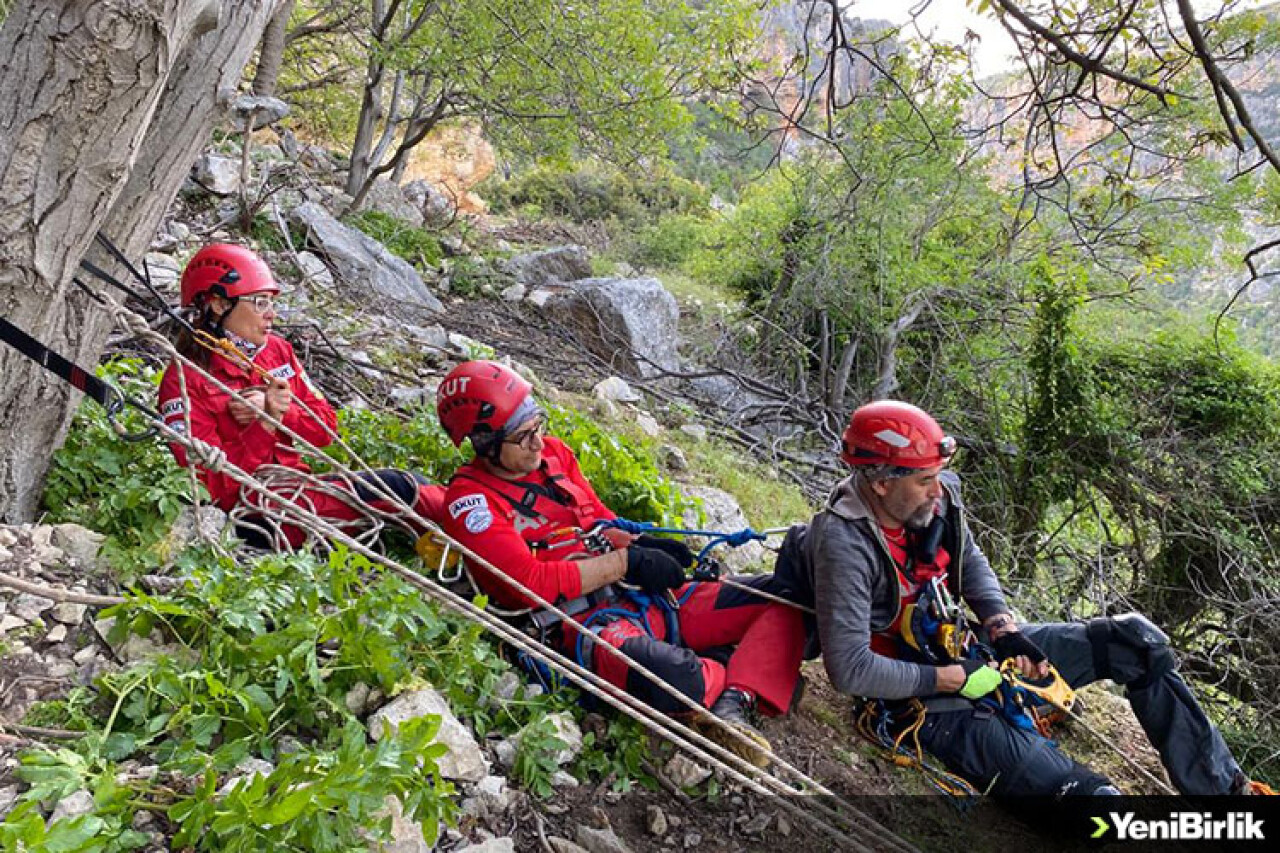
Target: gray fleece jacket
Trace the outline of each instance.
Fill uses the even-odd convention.
[[[892,659],[871,651],[870,634],[890,627],[901,605],[893,560],[878,523],[856,488],[854,476],[838,482],[823,510],[812,520],[801,547],[813,582],[817,628],[829,677],[839,691],[868,698],[899,699],[936,695],[936,667]],[[999,584],[987,559],[971,537],[960,498],[960,479],[952,472],[943,472],[940,479],[944,489],[940,510],[948,522],[943,544],[951,556],[950,585],[981,620],[1008,610]]]

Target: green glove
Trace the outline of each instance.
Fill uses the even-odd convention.
[[[1002,681],[1002,677],[997,669],[977,660],[963,660],[958,663],[965,670],[967,677],[959,692],[963,697],[973,700],[977,700],[999,688]]]

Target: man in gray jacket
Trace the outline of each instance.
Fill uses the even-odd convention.
[[[929,414],[904,402],[878,401],[856,410],[844,434],[842,457],[854,470],[838,484],[794,551],[799,586],[813,593],[818,635],[830,679],[841,692],[882,700],[900,713],[914,696],[927,708],[919,742],[951,770],[979,788],[1000,795],[1115,794],[1109,780],[1069,758],[1046,739],[1014,724],[983,698],[998,690],[1003,679],[994,667],[975,659],[951,659],[918,635],[920,627],[910,616],[921,593],[942,586],[969,606],[980,623],[980,635],[1000,661],[1012,658],[1027,678],[1044,677],[1050,660],[1073,688],[1107,677],[1125,686],[1132,708],[1160,755],[1176,788],[1186,794],[1262,793],[1266,787],[1248,781],[1180,676],[1165,634],[1138,613],[1074,623],[1017,625],[985,555],[971,537],[960,496],[958,477],[945,469],[956,445]]]

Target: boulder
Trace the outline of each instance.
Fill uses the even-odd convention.
[[[208,153],[201,155],[194,165],[192,171],[192,178],[207,191],[220,196],[230,196],[240,189],[240,164],[237,159]]]
[[[675,299],[656,278],[621,279],[611,278],[594,278],[573,282],[554,298],[548,300],[543,310],[556,315],[578,332],[581,343],[623,375],[647,377],[678,369],[678,306]]]
[[[52,526],[52,542],[83,567],[89,567],[96,564],[98,553],[106,537],[102,534],[73,523],[65,523]]]
[[[420,320],[425,315],[443,314],[444,307],[410,264],[393,254],[380,243],[357,230],[342,224],[317,203],[307,202],[294,209],[289,216],[293,221],[307,229],[308,240],[327,261],[354,299],[367,301],[371,299],[381,303],[403,319]]]
[[[677,473],[689,471],[689,464],[682,450],[678,446],[672,445],[664,445],[660,448],[659,456],[664,465],[670,470]]]
[[[182,267],[174,257],[160,252],[148,252],[144,258],[145,268],[144,272],[150,279],[152,284],[159,289],[164,290],[173,289],[177,287],[182,271]]]
[[[70,601],[64,601],[56,604],[49,612],[52,619],[64,625],[75,626],[80,624],[88,608],[86,604]]]
[[[641,400],[641,395],[637,392],[622,378],[615,376],[610,376],[593,386],[593,395],[599,399],[617,402],[637,402]]]
[[[408,202],[417,209],[419,221],[424,228],[441,228],[448,224],[456,215],[456,206],[451,196],[426,180],[419,179],[407,183],[402,187],[404,196]]]
[[[256,130],[272,124],[289,115],[290,107],[286,102],[278,98],[268,96],[242,95],[233,100],[228,109],[231,118],[236,128],[243,129],[248,116],[252,115],[253,129]]]
[[[682,490],[686,496],[700,499],[705,518],[701,528],[719,532],[734,532],[750,526],[737,500],[730,494],[719,489],[700,485],[683,485]],[[712,552],[732,571],[739,571],[766,561],[773,555],[759,542],[754,541],[735,548],[721,546]],[[685,512],[683,520],[687,527],[698,527],[697,511],[692,509]],[[689,537],[688,544],[696,551],[704,541],[696,537]]]
[[[537,288],[589,278],[592,274],[590,257],[582,246],[566,245],[514,256],[501,263],[501,270],[529,288]]]
[[[477,782],[489,775],[489,764],[469,730],[456,718],[444,698],[433,689],[425,688],[403,693],[376,712],[369,720],[369,731],[373,738],[378,739],[389,725],[393,731],[401,723],[428,715],[440,716],[441,723],[434,742],[445,745],[448,751],[438,761],[440,772],[445,778],[464,781]]]
[[[364,207],[383,213],[415,227],[422,226],[423,217],[421,209],[413,204],[399,185],[387,179],[379,178],[373,181],[364,199]]]
[[[300,266],[304,284],[309,288],[324,291],[332,290],[335,285],[333,274],[325,263],[320,257],[309,251],[301,251],[296,254]]]
[[[501,291],[500,295],[503,300],[507,302],[519,302],[525,298],[526,292],[526,286],[519,283],[514,283]]]
[[[529,292],[526,297],[526,301],[538,308],[543,309],[556,295],[556,291],[548,288],[538,288]]]
[[[662,428],[656,419],[650,414],[646,412],[639,412],[636,417],[636,423],[640,430],[647,436],[651,438],[656,438],[661,434]]]

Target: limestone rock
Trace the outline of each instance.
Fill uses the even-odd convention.
[[[46,598],[28,593],[21,593],[11,601],[9,608],[12,614],[27,623],[34,623],[40,620],[42,614],[52,608],[55,602]]]
[[[661,433],[662,429],[657,420],[650,414],[646,412],[639,412],[636,417],[636,421],[637,425],[644,434],[651,438],[655,438]]]
[[[519,302],[525,298],[527,289],[525,285],[520,283],[515,283],[502,290],[500,294],[502,299],[507,302]]]
[[[303,283],[310,288],[322,291],[332,291],[335,286],[334,275],[322,258],[309,251],[301,251],[296,255],[303,277]]]
[[[646,811],[646,826],[648,831],[653,835],[659,837],[664,836],[669,830],[669,824],[665,813],[658,805],[649,805]]]
[[[229,112],[236,129],[243,129],[248,118],[252,116],[254,130],[259,129],[270,125],[289,115],[291,107],[284,101],[275,97],[256,95],[241,95],[233,100],[229,107]]]
[[[57,603],[50,611],[51,618],[64,625],[75,626],[81,623],[88,608],[85,604],[67,601]]]
[[[176,555],[206,537],[217,540],[227,522],[227,514],[217,506],[203,505],[198,507],[188,506],[184,507],[176,518],[164,543],[162,550],[167,554]]]
[[[736,499],[729,493],[712,487],[697,485],[687,485],[682,488],[686,496],[700,499],[705,519],[702,529],[724,532],[735,532],[748,527],[749,523]],[[759,542],[754,541],[738,547],[718,547],[714,552],[730,570],[738,571],[765,562],[773,555]],[[687,509],[682,520],[689,527],[698,527],[697,511]],[[692,537],[688,544],[696,550],[704,540]]]
[[[554,312],[575,329],[582,344],[624,375],[647,377],[659,375],[665,369],[678,369],[678,326],[679,310],[675,299],[656,278],[621,279],[613,278],[591,278],[572,282],[563,292],[547,302],[544,311]]]
[[[526,301],[540,309],[544,308],[556,295],[556,291],[545,288],[538,288],[530,291],[526,297]]]
[[[98,553],[106,537],[102,534],[74,523],[64,523],[53,526],[51,541],[68,556],[83,566],[92,566],[96,564]]]
[[[390,725],[393,730],[401,723],[430,714],[441,717],[440,729],[434,741],[448,747],[448,752],[438,760],[440,772],[445,778],[474,782],[479,781],[489,774],[489,764],[472,735],[454,715],[442,696],[430,687],[403,693],[375,713],[369,720],[369,732],[376,739],[381,737],[385,728]]]
[[[7,613],[0,617],[0,638],[13,631],[27,627],[28,623],[24,620],[12,614]]]
[[[682,753],[677,753],[667,763],[664,767],[663,772],[667,779],[677,787],[682,789],[695,787],[708,779],[712,774],[711,770],[695,762]]]
[[[345,288],[349,289],[356,298],[371,298],[383,303],[390,309],[410,320],[418,319],[423,315],[443,314],[444,307],[411,265],[393,254],[380,243],[355,229],[343,225],[318,203],[307,202],[294,209],[289,216],[293,221],[307,229],[309,242],[326,258]]]
[[[392,822],[390,830],[391,840],[374,848],[379,853],[430,853],[434,847],[427,842],[422,826],[405,815],[398,799],[390,795],[385,798],[383,811],[391,816]]]
[[[456,206],[448,194],[426,180],[419,179],[407,183],[402,187],[404,196],[418,211],[418,220],[425,228],[441,228],[448,224],[456,214]]]
[[[373,180],[364,202],[365,207],[385,214],[416,227],[422,226],[423,218],[422,210],[411,202],[400,186],[384,178]]]
[[[705,440],[707,437],[707,430],[704,426],[697,424],[684,424],[679,427],[680,431],[698,440]]]
[[[193,167],[193,178],[204,188],[215,195],[230,196],[240,189],[240,162],[233,158],[206,153],[201,155]]]
[[[555,730],[555,736],[565,745],[555,753],[554,759],[557,765],[563,766],[571,761],[580,753],[583,746],[582,733],[572,715],[566,712],[562,712],[548,716]],[[522,733],[517,733],[515,739],[519,739]]]
[[[590,277],[592,273],[590,259],[585,249],[581,246],[567,245],[514,256],[501,263],[501,270],[520,283],[532,288],[574,281]]]
[[[94,797],[89,791],[80,789],[60,799],[54,808],[50,818],[51,823],[60,820],[68,819],[88,814],[94,810]]]
[[[481,843],[469,845],[456,849],[455,853],[515,853],[514,839],[508,837],[489,838]]]
[[[558,836],[548,836],[548,844],[555,853],[589,853],[584,848],[569,840]]]
[[[576,828],[575,836],[579,845],[590,853],[630,853],[630,848],[610,828],[598,829],[579,824]]]
[[[660,450],[659,455],[664,465],[673,472],[682,473],[689,470],[689,465],[684,453],[678,446],[672,445],[664,445]]]
[[[641,397],[625,380],[616,376],[611,376],[598,383],[593,387],[593,395],[599,399],[628,403],[640,401]]]

